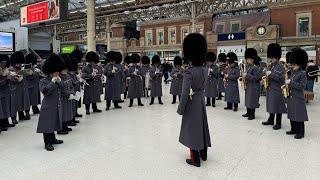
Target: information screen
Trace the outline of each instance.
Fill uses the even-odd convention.
[[[0,52],[12,52],[14,51],[14,47],[15,43],[14,33],[2,32],[0,32]]]

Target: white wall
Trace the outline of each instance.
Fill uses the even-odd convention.
[[[9,21],[0,23],[0,30],[8,31],[11,32],[15,32],[15,43],[16,51],[26,49],[28,49],[28,29],[24,27],[20,27],[20,21],[18,18],[17,20]]]

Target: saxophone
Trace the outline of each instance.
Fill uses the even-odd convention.
[[[289,93],[289,85],[286,84],[281,86],[282,93],[285,98],[288,98],[290,94]],[[288,75],[286,72],[286,76],[285,79],[288,80],[289,78],[288,79]]]
[[[245,91],[247,88],[247,83],[244,77],[243,77],[246,72],[246,66],[244,63],[244,66],[241,66],[240,71],[241,77],[239,79],[241,83],[241,85]]]
[[[269,85],[269,80],[267,75],[266,74],[267,70],[268,72],[268,66],[267,66],[264,71],[265,74],[262,78],[265,89],[268,89]]]

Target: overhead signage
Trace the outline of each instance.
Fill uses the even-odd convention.
[[[218,41],[226,41],[241,40],[245,40],[246,38],[245,32],[241,32],[239,33],[235,33],[223,34],[219,34],[218,37]]]

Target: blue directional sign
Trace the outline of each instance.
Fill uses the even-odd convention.
[[[226,41],[241,40],[245,40],[246,38],[245,32],[238,32],[240,33],[235,33],[223,34],[219,34],[218,37],[218,41]]]

